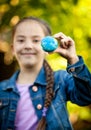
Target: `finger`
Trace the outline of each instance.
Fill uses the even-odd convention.
[[[73,39],[68,36],[69,37],[67,37],[63,39],[62,38],[60,42],[66,46],[68,47],[72,45],[74,43]]]
[[[65,38],[64,40],[63,38],[60,42],[60,47],[65,48],[66,50],[67,47]]]
[[[66,34],[65,36],[61,31],[60,33],[58,33],[52,36],[57,39],[61,39],[66,38]]]
[[[74,40],[70,37],[68,35],[68,42],[70,43],[74,43]]]

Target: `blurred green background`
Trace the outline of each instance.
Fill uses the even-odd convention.
[[[77,54],[83,56],[84,60],[88,67],[91,72],[91,0],[0,0],[0,80],[6,79],[10,77],[14,72],[17,68],[17,64],[15,60],[13,58],[10,50],[11,38],[11,30],[14,25],[23,17],[30,16],[36,16],[45,20],[48,22],[52,29],[52,34],[54,34],[58,32],[62,32],[69,36],[71,36],[75,41],[76,46]],[[69,102],[68,102],[67,106],[70,117],[69,117],[72,123],[75,130],[91,130],[91,105],[90,105],[86,107],[80,107]],[[51,65],[54,70],[62,69],[66,69],[66,64],[67,66],[66,60],[56,54],[52,54],[47,56],[48,61]]]

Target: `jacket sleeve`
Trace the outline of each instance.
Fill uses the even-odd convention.
[[[67,76],[66,79],[67,83],[66,90],[68,97],[67,95],[67,99],[71,101],[73,103],[75,103],[81,106],[83,106],[91,104],[91,74],[87,67],[84,63],[83,59],[80,55],[79,57],[79,61],[76,64],[70,65],[67,66],[67,71],[70,75],[71,76]]]

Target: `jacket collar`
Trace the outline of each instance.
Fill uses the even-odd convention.
[[[46,79],[46,75],[45,72],[44,67],[42,67],[34,83],[35,84],[39,84],[45,86],[47,85]]]
[[[15,72],[11,78],[7,81],[7,85],[5,85],[3,86],[3,90],[12,89],[14,90],[12,91],[17,91],[17,88],[14,86],[16,86],[16,82],[18,75],[20,71],[21,70],[19,70]],[[44,86],[46,86],[47,82],[46,81],[46,77],[44,67],[42,67],[34,83],[34,84],[38,84]]]
[[[6,81],[4,81],[4,84],[2,89],[5,90],[13,89],[13,91],[17,91],[17,88],[14,86],[16,86],[16,82],[18,75],[20,71],[19,70],[15,72],[11,78]]]

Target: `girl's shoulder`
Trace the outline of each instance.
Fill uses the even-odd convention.
[[[6,87],[8,83],[9,80],[7,78],[6,80],[0,81],[0,90],[2,90],[2,88]]]
[[[54,77],[57,78],[65,78],[70,76],[70,74],[65,70],[56,70],[58,71],[54,71]]]
[[[56,70],[58,71],[54,71],[54,77],[55,83],[56,83],[59,84],[57,83],[67,82],[70,77],[71,79],[71,75],[65,70]]]

